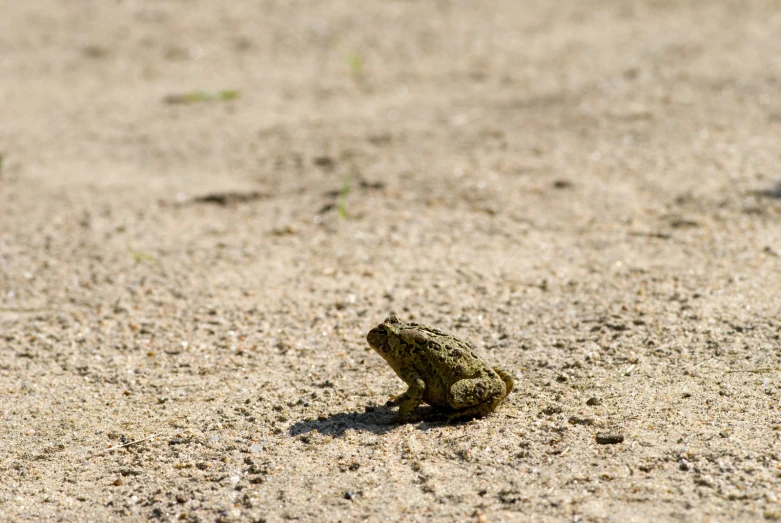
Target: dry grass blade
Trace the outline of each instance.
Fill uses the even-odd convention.
[[[761,367],[763,368],[745,369],[741,369],[729,370],[725,372],[729,374],[734,373],[757,373],[777,371],[781,371],[781,367]]]
[[[120,445],[116,447],[110,447],[106,449],[97,452],[91,455],[90,458],[102,455],[106,453],[114,451],[134,445],[151,439],[158,436],[160,434],[154,433],[152,435]]]

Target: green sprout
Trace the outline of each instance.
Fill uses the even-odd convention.
[[[169,104],[188,104],[204,102],[225,101],[233,100],[239,97],[241,93],[237,90],[223,90],[215,91],[198,90],[185,93],[171,94],[166,96],[164,101]]]
[[[153,256],[149,254],[134,250],[129,244],[128,249],[130,253],[133,258],[135,265],[138,265],[144,261],[149,261],[159,265],[159,261]]]
[[[364,59],[358,54],[349,50],[347,53],[347,61],[351,74],[356,77],[360,76],[362,74],[364,65]]]
[[[346,200],[350,190],[350,186],[353,173],[352,171],[348,171],[345,175],[343,181],[342,188],[340,192],[337,207],[338,213],[341,218],[347,218],[348,216],[346,208]]]

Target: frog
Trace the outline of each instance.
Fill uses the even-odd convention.
[[[472,344],[435,328],[414,322],[403,322],[395,316],[391,316],[369,331],[367,338],[368,345],[381,356],[408,387],[406,391],[390,400],[387,405],[399,407],[396,422],[407,423],[422,420],[416,408],[423,402],[437,409],[449,412],[448,421],[470,418],[484,417],[495,410],[501,401],[509,395],[514,387],[514,379],[509,372],[499,367],[492,367],[477,354]]]

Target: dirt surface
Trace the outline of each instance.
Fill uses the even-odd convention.
[[[781,146],[781,4],[777,1],[401,1],[262,2],[40,0],[4,4],[0,25],[0,508],[3,521],[528,521],[749,521],[781,519]],[[438,327],[473,342],[482,357],[515,373],[516,390],[493,414],[470,422],[394,425],[386,400],[405,386],[366,344],[366,332],[391,313]]]

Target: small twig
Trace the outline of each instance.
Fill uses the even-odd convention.
[[[26,313],[47,312],[54,312],[54,309],[44,308],[22,307],[0,307],[0,312],[13,312]]]
[[[661,232],[645,231],[630,231],[628,234],[631,236],[642,237],[646,237],[662,239],[671,239],[672,235],[668,233]]]
[[[725,371],[727,373],[758,373],[776,371],[781,371],[781,368],[777,367],[760,367],[762,368],[729,370]]]
[[[346,174],[343,180],[342,188],[339,195],[337,206],[338,213],[341,218],[347,218],[348,214],[346,208],[346,203],[347,197],[350,191],[350,186],[353,175],[353,171],[351,170],[346,173]]]
[[[160,435],[156,433],[151,435],[144,438],[129,442],[116,447],[110,447],[101,451],[99,451],[88,457],[93,457],[101,455],[105,453],[109,452],[128,447],[135,444],[146,441]]]
[[[694,365],[694,368],[700,367],[706,363],[713,361],[714,361],[718,358],[708,358],[708,359],[701,361],[701,362]]]

